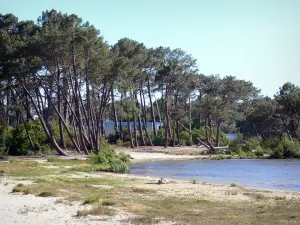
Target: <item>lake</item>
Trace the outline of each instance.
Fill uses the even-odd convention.
[[[130,173],[137,175],[154,176],[159,177],[192,181],[190,180],[195,179],[199,182],[207,182],[221,184],[228,184],[235,183],[240,186],[244,186],[254,188],[300,191],[300,160],[247,160],[240,159],[236,160],[187,160],[165,161],[152,161],[132,164]]]

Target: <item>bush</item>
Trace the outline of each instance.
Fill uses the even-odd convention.
[[[261,148],[263,147],[257,146],[254,151],[255,156],[260,157],[262,157],[264,154],[264,150]]]
[[[8,155],[8,153],[7,142],[8,144],[11,136],[10,129],[8,126],[7,126],[0,126],[0,156],[4,156]]]
[[[112,144],[116,143],[116,139],[114,133],[113,135],[112,133],[108,135],[107,140],[108,143]]]
[[[10,136],[6,141],[6,145],[8,149],[8,154],[11,155],[31,155],[38,154],[42,152],[46,149],[48,142],[47,136],[46,135],[41,125],[39,120],[32,120],[34,121],[29,121],[27,124],[28,130],[32,140],[34,147],[34,149],[31,148],[30,142],[24,126],[24,124],[20,124],[11,130],[11,134]]]
[[[193,129],[192,132],[192,139],[194,143],[194,144],[198,144],[198,138],[203,141],[207,140],[206,139],[206,130],[205,126],[203,126],[199,128],[201,129]],[[226,136],[224,132],[221,132],[220,135],[220,144],[221,146],[225,146],[229,145],[230,141]],[[212,140],[214,144],[216,141],[216,129],[217,128],[213,127],[212,134]]]
[[[260,147],[261,143],[261,139],[256,137],[252,137],[254,138],[250,138],[246,141],[244,149],[245,152],[250,152],[256,149],[256,148]]]
[[[264,144],[265,146],[270,148],[271,150],[270,158],[280,158],[278,159],[285,158],[300,158],[300,143],[297,141],[294,142],[289,140],[287,136],[285,135],[284,135],[280,138],[275,138],[265,141]]]
[[[112,172],[121,173],[129,172],[129,168],[128,164],[130,163],[130,155],[126,154],[122,152],[118,154],[112,149],[108,146],[104,148],[103,149],[103,145],[102,148],[98,154],[94,153],[90,154],[92,162],[96,164],[102,164],[107,165],[109,166],[108,171]]]
[[[230,149],[231,154],[239,155],[243,155],[244,153],[242,145],[239,141],[235,140],[236,141],[231,142],[229,146],[229,151]]]
[[[189,132],[185,131],[181,131],[180,134],[180,138],[183,145],[189,145],[187,144],[192,145],[191,140],[190,142]]]
[[[152,141],[152,144],[155,146],[160,146],[164,145],[164,129],[160,129],[157,133],[157,134],[155,137],[153,131],[151,134],[150,132],[150,137]]]

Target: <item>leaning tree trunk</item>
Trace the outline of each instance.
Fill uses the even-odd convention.
[[[195,137],[199,142],[200,143],[203,145],[209,150],[213,152],[216,152],[216,149],[215,148],[210,142],[207,144],[200,139],[196,136],[194,136],[191,132],[191,135]],[[189,132],[189,129],[185,128],[183,125],[178,122],[179,125],[181,125],[181,127],[185,130]]]
[[[150,80],[149,76],[147,77],[148,81],[147,86],[149,99],[150,107],[151,116],[153,127],[153,131],[155,137],[157,134],[156,124],[155,120],[155,116],[153,106],[151,92],[150,84]]]
[[[67,156],[67,153],[62,149],[59,146],[56,142],[53,136],[53,132],[52,134],[51,131],[48,130],[48,127],[46,121],[45,122],[38,108],[29,92],[23,83],[21,83],[22,86],[26,93],[26,94],[29,98],[34,107],[39,118],[44,131],[49,141],[51,146],[56,150],[58,154],[62,155]]]
[[[115,126],[116,131],[120,130],[119,129],[118,124],[118,122],[116,110],[115,104],[114,93],[113,88],[111,91],[111,97],[112,107],[113,115]]]
[[[216,146],[219,147],[220,145],[220,132],[221,122],[218,121],[217,123],[217,127],[216,140]]]
[[[75,104],[75,113],[78,119],[79,140],[80,142],[80,150],[84,152],[85,154],[89,154],[89,153],[85,144],[85,141],[83,136],[84,134],[82,118],[81,114],[80,103],[80,96],[79,98],[80,87],[79,85],[77,71],[75,59],[75,54],[74,45],[72,45],[72,65],[73,69],[74,79],[75,86],[73,92],[74,92]]]

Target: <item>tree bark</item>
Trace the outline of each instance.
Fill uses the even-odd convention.
[[[158,135],[157,134],[156,124],[154,111],[153,106],[151,93],[150,80],[149,75],[147,78],[147,83],[148,81],[147,85],[149,100],[150,104],[151,120],[152,118],[153,130],[154,136]]]
[[[133,148],[134,148],[133,140],[132,136],[131,127],[130,121],[130,117],[128,115],[128,119],[127,117],[128,121],[127,120],[128,125],[128,130],[130,138],[130,147]]]
[[[31,102],[33,105],[40,120],[42,126],[45,132],[52,147],[56,150],[58,154],[62,155],[67,156],[67,153],[62,149],[59,146],[55,140],[53,135],[52,131],[48,130],[49,126],[47,126],[47,122],[45,121],[44,120],[39,111],[32,97],[27,89],[23,83],[21,83],[21,84],[27,95],[30,98]]]
[[[57,87],[58,109],[59,113],[61,113],[61,89],[59,83],[60,83],[60,79],[61,75],[59,66],[57,64],[57,71],[58,69],[57,76],[57,83],[58,83]],[[65,141],[63,128],[61,119],[59,117],[58,122],[60,134],[60,140],[59,144],[61,148],[66,149],[66,145]]]
[[[219,147],[220,147],[220,130],[221,122],[218,121],[217,123],[217,127],[216,140],[216,146]]]
[[[115,104],[114,95],[114,91],[112,88],[111,94],[111,98],[112,106],[114,121],[115,125],[114,126],[117,132],[119,129],[118,124],[117,120],[118,122],[117,116]]]

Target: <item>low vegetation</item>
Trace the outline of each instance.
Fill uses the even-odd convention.
[[[167,184],[158,185],[142,179],[130,179],[120,176],[98,175],[90,172],[82,174],[82,171],[73,169],[81,165],[92,166],[98,165],[88,160],[67,160],[55,158],[51,158],[43,163],[38,163],[31,161],[12,160],[9,162],[0,162],[0,169],[5,171],[5,176],[17,176],[24,179],[34,181],[30,184],[26,184],[19,181],[12,190],[12,192],[35,195],[41,197],[53,196],[72,201],[80,201],[81,203],[90,205],[88,210],[78,210],[77,216],[97,215],[104,216],[114,216],[119,210],[137,215],[127,220],[134,224],[151,224],[168,221],[172,221],[182,224],[217,224],[221,221],[225,221],[229,224],[260,224],[263,220],[263,224],[298,224],[300,217],[300,208],[299,199],[290,199],[283,196],[270,197],[269,194],[241,189],[234,182],[230,186],[238,188],[228,190],[218,199],[204,199],[197,190],[199,186],[206,185],[206,183],[196,183],[192,184],[186,183],[193,191],[186,192],[180,188],[177,184]],[[238,201],[231,200],[243,195],[246,199]],[[38,171],[33,174],[29,173],[34,169]],[[24,174],[24,171],[28,171],[28,175]],[[51,168],[54,164],[56,168]]]
[[[238,139],[232,142],[229,147],[229,153],[233,155],[233,156],[237,156],[243,158],[269,158],[273,159],[296,158],[300,158],[300,144],[297,140],[293,141],[290,140],[286,134],[281,137],[276,137],[268,139],[256,138],[250,138],[243,142],[242,134]]]

